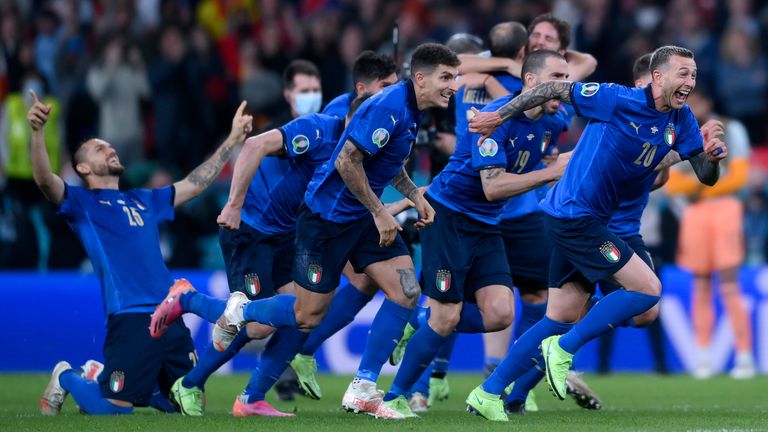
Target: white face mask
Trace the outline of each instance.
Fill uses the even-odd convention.
[[[299,116],[316,113],[319,112],[322,102],[322,92],[309,92],[307,93],[300,93],[295,96],[295,110]]]

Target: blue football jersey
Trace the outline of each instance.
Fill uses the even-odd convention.
[[[327,106],[323,109],[321,113],[327,115],[335,117],[341,119],[345,119],[349,110],[351,103],[355,98],[355,92],[351,92],[349,93],[345,93],[338,96],[329,102]]]
[[[480,171],[496,167],[500,167],[513,174],[523,174],[538,168],[543,156],[556,146],[558,137],[562,131],[566,129],[569,119],[562,109],[556,114],[543,116],[536,120],[532,120],[522,114],[500,125],[493,134],[478,145],[480,135],[471,134],[468,139],[457,141],[456,149],[443,171],[434,179],[429,191],[430,196],[445,206],[485,223],[494,224],[499,223],[506,200],[488,202],[483,191]],[[508,96],[496,100],[484,107],[482,111],[494,111],[509,101],[513,96]]]
[[[642,194],[630,200],[621,202],[616,210],[611,217],[608,226],[609,230],[621,238],[627,238],[639,235],[642,215],[649,200],[649,194],[656,178],[656,174],[649,176],[646,180],[646,189]]]
[[[241,220],[264,234],[280,234],[295,230],[297,213],[308,184],[317,168],[329,159],[344,128],[344,120],[324,114],[310,114],[295,119],[278,129],[282,133],[285,150],[285,157],[268,157],[263,160],[249,186],[241,213]]]
[[[59,209],[59,214],[63,215],[81,241],[90,259],[101,286],[105,315],[127,312],[151,312],[165,297],[173,282],[171,275],[164,263],[160,248],[158,225],[175,217],[173,204],[175,189],[171,186],[158,189],[136,189],[125,191],[106,189],[91,190],[76,186],[66,185],[65,197]]]
[[[670,150],[676,150],[684,160],[702,152],[702,139],[699,127],[693,114],[687,105],[681,109],[662,112],[656,110],[650,86],[645,88],[629,88],[616,84],[574,83],[571,89],[571,98],[576,114],[590,119],[577,145],[563,177],[549,192],[541,204],[543,210],[552,216],[560,218],[595,217],[607,223],[621,202],[633,200],[639,197],[646,191],[649,178],[655,176],[654,169]]]
[[[456,122],[455,131],[458,142],[462,140],[469,139],[469,121],[472,117],[472,107],[480,110],[493,101],[491,97],[484,88],[471,88],[462,87],[455,95],[455,116]],[[521,79],[505,73],[500,73],[493,76],[513,95],[521,91],[522,87]]]
[[[339,140],[332,157],[317,170],[307,189],[305,200],[308,206],[312,211],[320,214],[323,219],[341,223],[357,220],[369,212],[347,187],[334,165],[337,157],[346,142],[350,141],[366,156],[363,165],[370,186],[374,193],[380,197],[384,189],[402,169],[404,162],[409,155],[416,137],[421,113],[418,109],[412,81],[408,80],[388,87],[365,101],[350,120],[349,124]]]

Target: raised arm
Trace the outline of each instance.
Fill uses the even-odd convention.
[[[235,164],[228,200],[217,219],[218,225],[226,229],[237,230],[241,224],[240,213],[250,183],[263,160],[267,156],[276,156],[284,153],[284,142],[282,133],[277,129],[273,129],[256,136],[247,138]]]
[[[27,119],[30,125],[31,131],[31,157],[33,169],[33,177],[35,182],[47,200],[55,204],[61,204],[64,198],[65,188],[64,181],[52,171],[44,140],[44,128],[52,108],[50,104],[46,105],[41,102],[35,92],[31,89],[30,94],[33,100],[33,104],[27,114]]]
[[[582,81],[592,74],[596,70],[597,64],[597,60],[592,55],[576,51],[569,50],[565,52],[565,57],[568,63],[569,77],[572,81]]]
[[[402,231],[402,228],[392,215],[387,212],[385,207],[371,188],[363,166],[364,154],[350,141],[346,141],[334,164],[336,169],[349,189],[362,205],[367,208],[372,215],[380,236],[380,247],[389,246],[395,239],[398,231]]]
[[[243,141],[252,128],[252,116],[244,113],[246,103],[244,100],[240,105],[233,119],[232,128],[229,135],[210,158],[197,167],[182,180],[174,183],[175,191],[174,206],[178,206],[194,198],[202,193],[213,181],[219,174],[226,163],[230,158],[235,147]]]
[[[482,135],[480,142],[489,136],[495,129],[499,125],[508,119],[513,117],[527,110],[540,105],[552,99],[558,99],[570,104],[570,92],[573,82],[569,81],[549,81],[540,84],[530,90],[524,92],[511,100],[494,112],[480,112],[474,108],[472,108],[475,115],[470,121],[470,132],[477,133]]]
[[[480,172],[483,190],[485,196],[488,201],[495,201],[502,200],[528,192],[550,182],[558,180],[562,177],[568,162],[571,156],[571,152],[559,154],[557,159],[550,164],[545,168],[539,170],[535,170],[524,174],[515,174],[506,172],[504,168],[498,167],[487,169]]]
[[[492,57],[488,58],[473,54],[460,54],[458,56],[461,62],[459,66],[459,73],[464,74],[476,72],[484,73],[495,72],[506,72],[516,77],[520,77],[522,65],[520,62],[508,58],[498,57]]]

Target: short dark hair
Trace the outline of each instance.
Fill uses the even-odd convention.
[[[571,33],[571,25],[566,21],[556,17],[550,13],[546,13],[538,16],[534,18],[528,27],[528,33],[531,34],[536,25],[542,22],[549,22],[554,26],[558,34],[560,42],[560,49],[566,49],[570,45]]]
[[[411,76],[415,76],[416,72],[431,73],[440,65],[444,65],[454,67],[458,67],[460,62],[455,53],[444,45],[435,43],[425,43],[418,46],[412,55],[410,66],[411,70]]]
[[[544,69],[547,58],[556,58],[566,60],[558,51],[546,50],[541,49],[527,54],[523,61],[521,73],[521,79],[523,79],[527,73],[539,74]]]
[[[445,45],[457,54],[476,54],[482,51],[484,46],[483,41],[481,38],[473,34],[467,33],[456,33],[447,40]]]
[[[526,28],[520,23],[515,21],[509,21],[497,24],[491,30],[489,34],[491,55],[495,57],[504,57],[514,59],[522,48],[526,46],[528,35]]]
[[[352,76],[355,83],[360,82],[367,84],[371,83],[376,80],[384,79],[396,71],[396,65],[392,57],[380,55],[370,50],[365,50],[354,61],[352,72]]]
[[[657,48],[653,53],[650,62],[649,69],[651,72],[658,69],[667,64],[672,56],[676,56],[694,59],[694,53],[689,49],[677,46],[668,45]]]
[[[347,118],[351,118],[363,103],[371,97],[374,93],[363,93],[351,101],[349,109],[347,114]]]
[[[290,89],[294,87],[294,80],[295,76],[300,74],[321,78],[319,70],[315,64],[309,61],[301,59],[291,61],[283,72],[283,88]]]
[[[84,148],[86,143],[87,143],[94,139],[93,137],[86,139],[82,141],[77,145],[72,153],[71,161],[71,165],[76,174],[82,178],[84,177],[77,171],[77,165],[81,162],[83,162],[85,149]]]
[[[650,66],[651,60],[653,53],[648,53],[641,56],[635,60],[632,71],[634,80],[638,80],[645,75],[650,73]]]

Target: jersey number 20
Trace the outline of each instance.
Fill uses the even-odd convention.
[[[657,148],[656,146],[652,146],[649,142],[645,142],[641,153],[634,162],[635,164],[640,165],[644,167],[650,167],[654,159]]]

